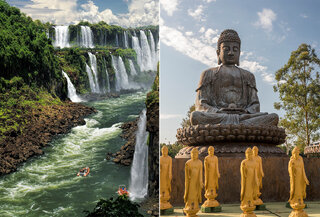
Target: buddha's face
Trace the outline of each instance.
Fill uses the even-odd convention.
[[[213,156],[214,154],[214,148],[213,147],[209,147],[208,152],[210,156]]]
[[[220,45],[220,51],[217,51],[218,56],[220,59],[223,65],[234,65],[238,63],[239,63],[240,51],[240,46],[238,42],[222,42]]]
[[[166,157],[167,155],[168,157],[168,149],[165,145],[163,148],[162,146],[162,156]]]
[[[299,155],[299,151],[296,150],[292,152],[292,154],[295,160],[296,159],[297,159]]]
[[[257,156],[258,154],[258,149],[257,148],[253,148],[253,156]]]
[[[245,155],[246,153],[246,159],[251,160],[252,160],[253,156],[253,154],[252,150],[248,150],[250,151],[246,151]]]
[[[191,159],[194,160],[198,159],[198,151],[196,150],[197,151],[192,151],[191,154]]]

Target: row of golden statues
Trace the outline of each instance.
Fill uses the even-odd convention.
[[[185,206],[183,210],[187,217],[196,217],[200,209],[199,205],[202,201],[202,189],[205,188],[205,197],[207,200],[202,204],[201,209],[204,213],[208,208],[222,211],[219,202],[215,199],[218,195],[216,190],[219,188],[218,181],[220,177],[218,162],[218,158],[214,154],[214,147],[210,146],[208,149],[208,155],[204,160],[204,176],[205,178],[203,186],[203,166],[201,160],[198,159],[198,148],[193,148],[191,152],[191,159],[186,162],[185,167],[185,189],[184,198]],[[240,207],[243,212],[240,217],[255,217],[254,209],[258,206],[263,206],[263,201],[260,199],[262,186],[262,179],[264,175],[261,158],[258,154],[258,149],[255,145],[252,149],[248,148],[245,153],[246,158],[241,163],[240,172],[241,170],[241,192],[240,197],[241,203]],[[302,210],[305,206],[303,200],[306,196],[306,185],[310,185],[305,173],[303,160],[299,153],[298,148],[294,148],[290,159],[288,168],[290,177],[290,197],[289,201],[290,205],[293,209],[289,217],[305,217],[309,216]],[[160,158],[160,210],[173,210],[172,206],[169,202],[171,190],[172,170],[172,160],[168,153],[168,147],[162,146],[162,155]]]

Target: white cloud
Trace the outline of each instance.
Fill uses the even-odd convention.
[[[193,12],[191,9],[188,9],[188,14],[195,19],[199,21],[204,21],[203,14],[203,5],[199,5]]]
[[[208,28],[207,31],[205,31],[204,35],[200,37],[202,37],[202,40],[211,45],[216,44],[219,38],[218,35],[219,37],[218,32],[218,30],[214,30],[210,28]]]
[[[165,10],[168,15],[171,16],[173,15],[173,12],[177,10],[178,2],[179,4],[178,0],[161,0],[160,3],[162,9]]]
[[[308,18],[308,15],[304,14],[300,14],[300,18],[301,17],[305,19]]]
[[[185,33],[187,36],[192,36],[193,34],[193,32],[189,31]]]
[[[183,115],[179,114],[162,114],[161,112],[160,117],[160,119],[179,119],[183,118]]]
[[[80,5],[80,9],[77,8],[77,0],[53,0],[49,1],[45,0],[32,0],[32,3],[28,4],[21,8],[22,11],[30,16],[34,19],[39,19],[44,22],[48,21],[60,25],[64,25],[74,23],[76,23],[81,20],[84,20],[95,23],[100,21],[104,21],[110,24],[114,24],[126,27],[133,26],[154,25],[158,25],[159,19],[158,4],[159,0],[133,0],[128,3],[128,13],[124,14],[113,14],[112,10],[106,9],[100,12],[98,7],[92,0],[88,0],[85,4]]]
[[[216,2],[216,0],[203,0],[208,3],[212,2]]]
[[[204,26],[203,28],[202,26],[199,31],[201,33],[203,33],[205,30]]]
[[[259,20],[254,24],[259,27],[260,27],[266,31],[269,32],[271,32],[273,28],[273,22],[276,20],[277,16],[271,9],[267,9],[265,8],[261,11],[263,12],[257,12],[258,16],[259,16]]]
[[[172,47],[178,51],[185,55],[206,65],[211,66],[217,64],[216,50],[213,46],[205,41],[203,41],[202,37],[189,36],[185,33],[176,29],[163,25],[160,28],[160,37],[162,42],[168,46]]]

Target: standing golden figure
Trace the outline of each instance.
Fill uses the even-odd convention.
[[[253,153],[251,148],[248,148],[245,153],[246,157],[246,159],[241,162],[241,169],[240,167],[241,175],[241,196],[240,194],[241,205],[240,207],[243,212],[240,217],[256,217],[255,213],[252,211],[254,211],[256,207],[254,203],[255,191],[256,187],[259,183],[258,178],[256,171],[256,164],[254,160],[253,159]]]
[[[214,147],[210,146],[208,149],[208,156],[206,156],[204,161],[205,179],[205,196],[207,199],[202,206],[201,209],[202,212],[216,212],[221,211],[221,208],[219,202],[215,199],[218,195],[216,192],[219,186],[218,185],[218,180],[220,177],[219,169],[218,164],[218,159],[214,154]],[[212,208],[216,208],[217,209],[212,209]]]
[[[167,146],[163,146],[161,150],[162,151],[162,155],[160,158],[160,210],[163,211],[167,210],[166,214],[168,214],[173,212],[172,206],[169,201],[170,197],[171,190],[172,170],[172,159],[168,154],[168,150]]]
[[[290,159],[288,169],[290,177],[290,198],[288,202],[289,202],[293,210],[289,216],[290,217],[308,217],[307,213],[304,212],[303,208],[305,208],[305,205],[303,201],[306,197],[306,185],[309,185],[309,182],[307,178],[305,173],[304,164],[303,160],[301,156],[299,156],[299,150],[296,146],[292,152],[292,156]]]
[[[198,150],[197,148],[193,148],[191,152],[191,159],[186,162],[185,167],[185,192],[184,197],[185,207],[183,210],[187,217],[196,217],[197,212],[200,210],[199,207],[199,203],[201,203],[202,198],[201,193],[203,186],[203,168],[202,163],[198,158]]]
[[[264,176],[264,174],[262,166],[262,160],[260,156],[258,156],[258,150],[259,150],[257,146],[254,146],[252,150],[253,150],[253,160],[255,161],[256,165],[256,171],[258,179],[259,184],[255,186],[254,200],[254,204],[257,206],[259,206],[263,204],[263,201],[259,198],[261,194],[260,190],[262,189],[262,179]]]

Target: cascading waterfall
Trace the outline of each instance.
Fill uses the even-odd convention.
[[[97,63],[96,56],[90,52],[88,52],[89,58],[90,60],[91,70],[93,74],[95,85],[96,83],[96,91],[94,92],[99,93],[100,93],[100,89],[98,80],[98,76]]]
[[[141,57],[141,48],[139,42],[139,38],[136,36],[132,36],[132,47],[135,51],[137,56],[137,62],[142,72],[141,64],[142,66],[141,60],[142,62]]]
[[[128,43],[128,35],[127,31],[124,31],[124,46],[125,48],[129,48]]]
[[[68,88],[68,95],[69,99],[73,102],[80,102],[82,101],[80,97],[76,94],[76,90],[70,79],[66,73],[62,70],[63,75],[64,75],[67,80]]]
[[[142,60],[141,70],[144,71],[153,70],[152,61],[151,50],[149,45],[148,40],[144,31],[140,30],[141,49],[142,50],[141,54],[142,54],[141,60]]]
[[[70,47],[69,40],[69,26],[56,26],[54,27],[55,31],[55,38],[54,47],[58,47],[62,48],[66,47]]]
[[[154,71],[156,71],[157,62],[158,62],[156,49],[155,48],[155,43],[152,32],[149,30],[150,42],[151,53],[152,65]]]
[[[88,48],[94,48],[93,41],[93,35],[92,31],[89,26],[81,26],[81,42],[80,46]]]
[[[134,155],[131,170],[131,175],[129,185],[130,198],[133,200],[138,199],[142,199],[147,195],[148,187],[148,148],[147,143],[148,133],[146,130],[146,110],[144,109],[140,115],[138,125],[138,129],[136,133],[136,138]]]
[[[131,75],[134,76],[132,75],[137,75],[137,73],[135,69],[134,65],[131,59],[129,59],[130,71]]]
[[[86,64],[86,71],[89,79],[89,83],[90,87],[92,93],[96,93],[97,91],[96,85],[94,81],[93,75],[90,67]]]
[[[118,34],[116,34],[116,47],[119,47],[119,43]]]
[[[116,82],[116,91],[120,91],[122,89],[129,89],[129,85],[128,76],[122,59],[120,56],[116,57],[111,55],[112,59],[112,64],[115,70]]]
[[[107,69],[106,67],[106,72],[107,86],[107,93],[110,93],[110,85],[109,74],[107,70]]]

